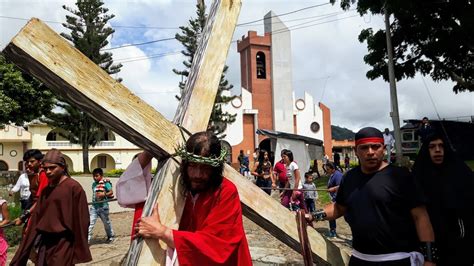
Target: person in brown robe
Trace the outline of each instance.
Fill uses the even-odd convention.
[[[27,230],[25,236],[10,265],[26,265],[32,251],[38,252],[34,262],[37,265],[72,265],[87,262],[92,260],[87,240],[89,221],[89,216],[86,195],[80,184],[69,176],[64,158],[59,150],[52,149],[45,156],[42,161],[42,165],[48,178],[49,184],[42,192],[37,202],[37,206],[31,215],[30,225]]]

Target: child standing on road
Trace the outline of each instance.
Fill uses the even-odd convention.
[[[102,220],[107,236],[107,243],[110,243],[114,241],[114,234],[111,223],[109,217],[109,207],[108,202],[101,202],[111,198],[113,198],[113,193],[111,181],[103,177],[103,170],[100,168],[95,168],[92,173],[94,181],[92,184],[92,192],[93,190],[92,199],[93,204],[92,204],[89,211],[90,215],[90,223],[88,231],[88,238],[89,244],[91,239],[94,226],[98,217]],[[101,203],[93,203],[95,202],[99,202]]]
[[[311,213],[315,211],[315,201],[318,197],[317,190],[316,192],[316,187],[313,181],[313,177],[311,172],[307,172],[306,174],[305,172],[305,183],[303,184],[304,194],[304,200],[309,212]],[[311,190],[313,191],[306,191],[306,189]]]

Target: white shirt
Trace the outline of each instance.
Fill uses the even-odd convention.
[[[384,132],[383,136],[384,140],[384,145],[388,145],[393,146],[395,142],[394,138],[393,137],[390,133],[386,135]]]
[[[289,181],[290,187],[290,188],[294,188],[295,186],[295,176],[294,172],[299,169],[298,165],[294,162],[291,162],[287,167],[286,165],[287,173],[287,177]],[[304,186],[303,185],[301,178],[301,174],[300,177],[299,183],[297,188],[300,189]]]
[[[31,193],[29,189],[30,184],[29,181],[28,177],[26,173],[24,173],[20,175],[15,185],[11,190],[12,192],[16,192],[20,191],[20,196],[21,200],[25,200],[29,199]]]
[[[152,176],[150,172],[151,170],[151,161],[143,170],[137,158],[135,158],[122,175],[116,185],[116,194],[118,202],[121,207],[128,208],[134,208],[136,204],[141,203],[146,201],[151,183]]]

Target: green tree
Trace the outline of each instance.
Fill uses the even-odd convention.
[[[441,0],[395,1],[367,0],[360,0],[356,3],[358,12],[362,15],[369,13],[374,14],[384,14],[384,7],[391,16],[393,20],[390,27],[394,52],[395,74],[397,79],[412,78],[418,73],[431,76],[434,81],[449,80],[456,82],[452,90],[457,93],[463,91],[474,91],[474,3],[469,0],[457,0],[453,1]],[[372,28],[361,30],[358,41],[367,43],[368,53],[364,58],[365,62],[372,67],[367,73],[368,79],[375,79],[381,77],[388,81],[386,40],[384,28],[375,32]],[[341,7],[347,10],[350,6],[355,4],[355,0],[341,0]],[[330,0],[333,4],[336,0]]]
[[[25,122],[28,122],[38,118],[45,114],[48,114],[54,106],[54,98],[52,93],[40,82],[28,75],[24,74],[12,64],[7,62],[3,55],[0,54],[0,126],[11,123],[21,126],[23,126]]]
[[[66,33],[61,33],[62,36],[73,43],[75,47],[109,74],[115,74],[119,72],[122,64],[114,65],[111,53],[100,51],[109,43],[107,39],[115,31],[111,28],[106,26],[109,20],[115,17],[113,14],[107,14],[108,9],[102,6],[105,4],[99,0],[77,0],[76,4],[77,10],[66,6],[62,7],[73,15],[66,15],[66,22],[62,25],[70,30],[70,34]],[[71,142],[82,145],[83,155],[83,173],[90,173],[89,164],[89,147],[95,146],[101,139],[108,130],[108,128],[104,126],[86,113],[62,101],[58,101],[57,105],[62,110],[49,116],[45,121],[54,128],[60,128],[66,131],[65,136]]]
[[[185,49],[181,53],[187,57],[183,64],[186,68],[183,70],[179,70],[173,69],[173,72],[182,76],[182,80],[179,84],[180,91],[183,92],[188,77],[192,62],[198,46],[199,37],[202,33],[206,23],[207,16],[205,12],[205,4],[198,4],[196,14],[197,14],[197,18],[189,20],[188,26],[180,26],[181,33],[176,33],[175,38],[182,43]],[[224,66],[214,104],[208,124],[208,130],[212,130],[215,134],[220,136],[221,138],[226,137],[221,133],[224,132],[227,126],[235,121],[236,116],[222,110],[222,106],[232,100],[235,96],[226,96],[224,92],[230,92],[234,85],[230,84],[225,77],[228,67],[229,66]],[[175,96],[179,100],[182,96]]]

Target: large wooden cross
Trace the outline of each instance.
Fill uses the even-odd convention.
[[[241,0],[215,0],[211,8],[206,27],[194,60],[183,98],[180,103],[173,124],[153,108],[111,77],[99,67],[38,19],[33,19],[17,34],[3,51],[5,56],[26,72],[42,81],[52,90],[63,97],[71,104],[90,114],[136,145],[151,152],[158,159],[168,158],[178,144],[183,142],[178,124],[190,132],[205,131],[214,102],[219,82],[241,6]],[[228,165],[226,165],[224,174],[238,189],[244,215],[290,247],[299,252],[301,249],[294,215]],[[145,206],[145,216],[155,202],[159,202],[159,210],[162,223],[177,229],[184,205],[178,163],[171,159],[163,161],[162,168],[154,179],[150,195]],[[308,233],[315,263],[337,265],[348,264],[348,255],[313,229],[308,227]],[[127,259],[129,264],[164,265],[165,244],[160,241],[147,240],[132,243]]]

